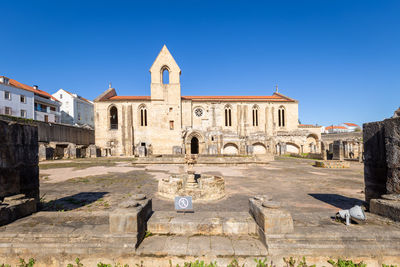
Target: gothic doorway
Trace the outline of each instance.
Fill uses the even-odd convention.
[[[193,137],[191,140],[191,154],[198,154],[199,152],[199,141],[197,137]]]

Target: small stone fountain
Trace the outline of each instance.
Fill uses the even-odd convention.
[[[219,176],[205,175],[196,174],[193,168],[197,160],[196,154],[195,156],[190,154],[185,156],[185,160],[188,172],[176,175],[171,175],[170,177],[159,180],[158,189],[159,195],[173,200],[176,196],[191,196],[193,200],[216,200],[225,197],[225,185],[224,178]]]

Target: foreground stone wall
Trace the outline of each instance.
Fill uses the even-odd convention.
[[[6,224],[20,218],[28,215],[36,211],[36,207],[39,200],[39,179],[38,156],[38,132],[36,126],[29,125],[0,120],[0,213],[0,226]]]
[[[34,126],[0,120],[0,151],[1,155],[0,162],[0,201],[5,197],[22,193],[29,197],[39,200],[39,184],[38,153],[38,143],[37,139],[38,134],[37,127]]]
[[[364,124],[364,169],[365,195],[366,201],[370,203],[370,208],[371,212],[391,218],[400,221],[400,118],[393,118],[382,121]]]

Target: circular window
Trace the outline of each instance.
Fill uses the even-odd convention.
[[[203,114],[203,109],[199,108],[196,108],[194,112],[196,113],[194,114],[198,117],[201,117]]]

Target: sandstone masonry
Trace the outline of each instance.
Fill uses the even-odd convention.
[[[37,127],[34,126],[0,120],[0,205],[0,225],[6,224],[19,218],[30,214],[36,211],[36,205],[39,200],[39,179],[38,156],[38,134]]]

